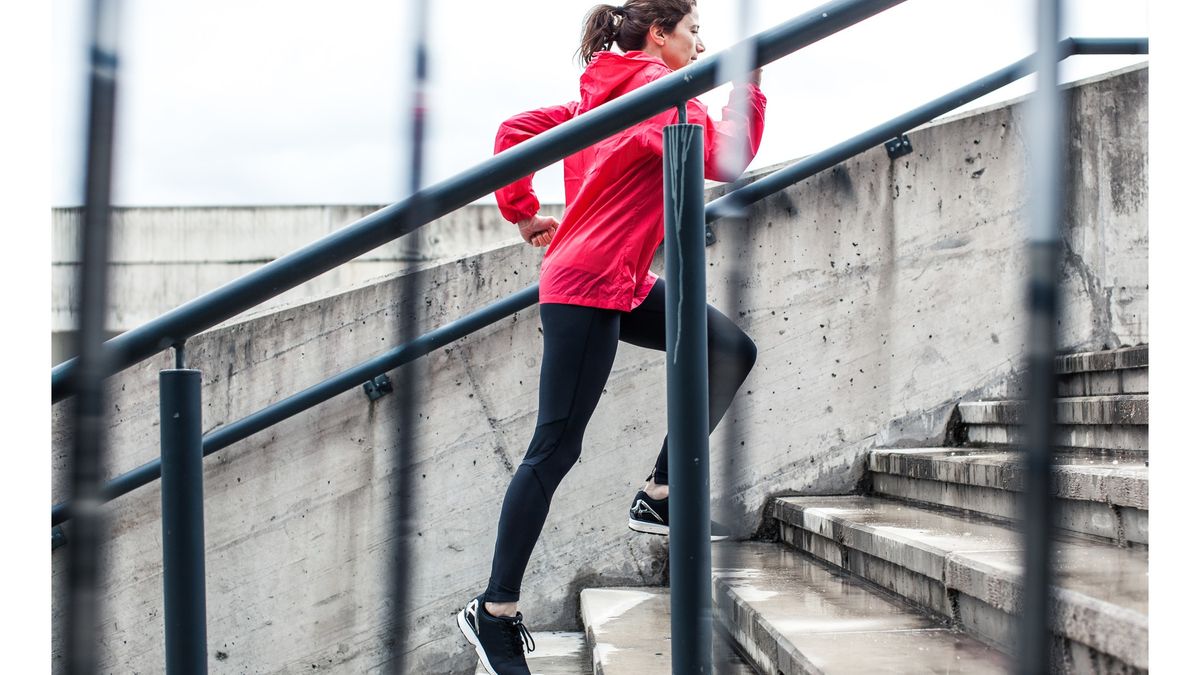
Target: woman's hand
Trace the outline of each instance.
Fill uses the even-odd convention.
[[[559,225],[558,221],[554,218],[535,215],[530,218],[518,221],[517,225],[524,240],[531,245],[538,247],[545,247],[550,243]]]
[[[761,87],[762,67],[749,72],[748,77],[739,77],[735,79],[735,84],[745,82],[749,82]]]

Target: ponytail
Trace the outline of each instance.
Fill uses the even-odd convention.
[[[589,63],[595,53],[604,50],[609,50],[616,41],[625,15],[625,8],[601,3],[591,9],[585,19],[583,28],[581,45],[577,52],[581,62],[585,66]]]

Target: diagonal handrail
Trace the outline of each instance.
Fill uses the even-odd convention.
[[[652,116],[725,83],[729,73],[718,75],[719,67],[727,52],[740,49],[746,42],[754,41],[754,67],[761,67],[906,0],[833,0],[714,56],[633,91],[497,155],[465,171],[365,217],[321,239],[157,317],[104,343],[105,375],[114,374],[164,350],[385,243],[412,232],[431,221]],[[77,361],[73,358],[52,369],[52,403],[73,395]]]
[[[353,388],[360,384],[535,304],[539,287],[535,284],[426,334],[411,343],[397,347],[206,435],[203,441],[203,452],[206,456]],[[710,202],[705,208],[706,222],[715,221],[739,205],[747,206],[846,160],[885,141],[1033,73],[1032,57],[1028,57],[825,150],[787,166]],[[1119,54],[1147,54],[1150,46],[1145,38],[1067,38],[1060,43],[1060,60],[1074,55]],[[111,500],[157,479],[161,474],[161,461],[156,459],[111,480],[104,488],[103,499]],[[52,527],[70,519],[70,500],[52,507]]]

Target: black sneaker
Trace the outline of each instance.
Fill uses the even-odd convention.
[[[524,654],[526,649],[531,652],[535,650],[533,638],[523,623],[522,614],[518,611],[515,617],[494,617],[485,610],[483,598],[479,596],[472,600],[457,614],[457,623],[466,638],[475,648],[481,662],[491,675],[531,675]]]
[[[665,536],[669,534],[669,512],[668,503],[669,497],[660,500],[652,499],[643,491],[639,489],[629,510],[628,526],[632,530],[645,533]],[[728,539],[729,534],[727,528],[716,522],[710,521],[710,541],[720,541]]]

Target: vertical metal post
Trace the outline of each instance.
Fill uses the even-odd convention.
[[[163,570],[166,673],[173,675],[190,675],[207,672],[207,655],[202,465],[201,392],[201,372],[187,368],[160,371],[161,481],[163,532]]]
[[[110,243],[109,226],[116,88],[118,9],[114,1],[96,0],[92,3],[88,131],[86,156],[84,221],[80,237],[79,313],[77,391],[74,412],[74,436],[71,463],[75,521],[67,564],[68,599],[65,620],[66,673],[76,674],[95,673],[101,603],[98,588],[102,579],[101,548],[105,532],[101,493],[107,429],[104,381],[108,368],[102,347],[107,310],[108,262]]]
[[[398,409],[397,424],[398,430],[392,477],[394,483],[393,530],[389,584],[391,620],[384,624],[391,633],[385,636],[385,644],[392,644],[391,671],[399,675],[407,673],[408,640],[410,633],[407,610],[409,605],[412,564],[411,545],[415,529],[413,520],[416,482],[412,469],[416,459],[417,388],[414,383],[415,364],[407,363],[399,369],[395,387]],[[427,0],[410,0],[412,15],[410,40],[413,47],[413,63],[409,121],[410,143],[408,195],[413,199],[413,210],[417,218],[423,218],[429,205],[418,195],[422,185],[426,108],[426,86],[428,74],[428,37],[429,5]],[[400,284],[400,297],[397,314],[401,344],[409,344],[417,338],[416,324],[419,307],[415,267],[420,258],[420,240],[414,237],[412,248],[402,251],[405,268]]]
[[[1052,456],[1054,444],[1055,355],[1057,346],[1058,276],[1061,243],[1063,145],[1063,116],[1058,81],[1058,37],[1061,13],[1059,0],[1039,0],[1037,24],[1037,89],[1032,99],[1029,131],[1031,152],[1030,273],[1028,290],[1029,318],[1027,347],[1025,487],[1022,518],[1024,526],[1024,575],[1022,587],[1023,614],[1019,632],[1017,672],[1026,674],[1050,672],[1049,596],[1052,584],[1053,566],[1052,535],[1056,506],[1051,493]]]
[[[669,569],[671,596],[672,672],[677,673],[712,673],[712,631],[707,354],[703,172],[703,141],[702,126],[683,123],[664,127],[664,171],[667,374],[668,396],[668,448],[671,534],[669,544]]]

